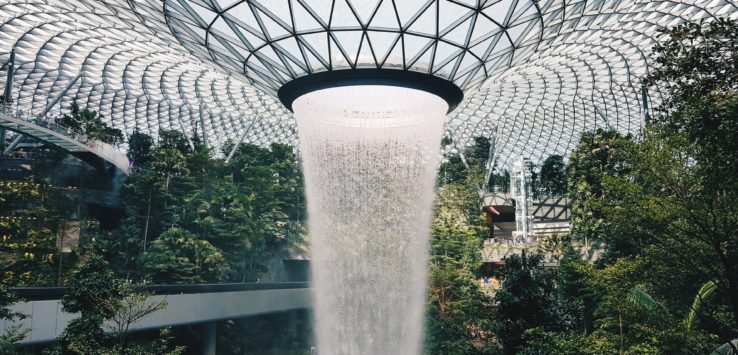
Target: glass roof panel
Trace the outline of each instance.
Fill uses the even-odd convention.
[[[316,49],[314,55],[322,65],[315,67],[314,59],[307,56],[294,56],[304,61],[301,66],[310,70],[299,75],[308,75],[313,69],[322,71],[326,63],[330,63],[331,70],[349,69],[359,67],[376,67],[425,72],[439,72],[445,77],[454,76],[458,68],[457,63],[446,68],[447,64],[459,58],[448,58],[453,54],[457,56],[474,41],[480,42],[498,32],[503,32],[509,29],[485,17],[476,24],[480,12],[504,11],[502,22],[508,21],[515,11],[524,27],[513,27],[513,36],[517,39],[531,31],[540,30],[542,26],[532,26],[531,22],[541,23],[542,18],[532,0],[503,1],[492,4],[443,0],[410,1],[376,0],[366,1],[346,0],[324,1],[296,0],[253,0],[237,3],[224,10],[222,16],[227,20],[252,33],[243,33],[251,51],[258,52],[266,49],[265,44],[292,36],[300,36],[304,46]],[[196,0],[164,0],[164,8],[169,17],[192,17],[190,8],[197,7]],[[196,52],[188,43],[198,42],[196,33],[181,30],[179,26],[170,26],[173,35],[192,52]],[[208,27],[214,17],[206,15],[204,19],[197,17],[192,19],[192,27]],[[273,70],[290,73],[292,79],[298,74],[289,68],[291,64],[281,61],[266,64],[282,66]],[[274,93],[282,83],[281,79],[273,83],[266,82]],[[365,48],[361,46],[366,35],[370,38],[371,48]],[[427,48],[439,48],[440,54],[432,53],[425,55]],[[515,41],[507,41],[510,52],[515,53]],[[451,49],[436,43],[440,41],[459,47]],[[477,51],[480,60],[485,60],[486,51]],[[404,31],[414,36],[397,36]],[[430,65],[445,67],[440,72]],[[249,76],[245,70],[236,73]],[[379,32],[389,32],[384,35],[374,35]],[[411,68],[406,68],[408,63],[412,63]],[[475,89],[463,86],[464,90]],[[355,32],[338,33],[347,30]],[[373,55],[365,55],[373,50]]]
[[[451,80],[465,90],[466,98],[456,111],[448,115],[446,130],[453,143],[448,150],[462,150],[474,136],[496,136],[498,166],[504,167],[512,156],[526,156],[535,162],[552,153],[565,154],[572,149],[582,131],[604,126],[635,133],[643,124],[640,77],[646,72],[651,48],[658,40],[658,29],[685,21],[722,16],[738,19],[737,1],[689,0],[651,2],[632,0],[538,0],[364,0],[78,0],[73,3],[57,0],[42,2],[0,2],[0,61],[7,61],[11,48],[17,48],[14,99],[21,108],[37,114],[79,74],[83,77],[65,93],[59,113],[74,99],[102,113],[103,118],[128,134],[136,127],[155,136],[160,128],[180,129],[190,133],[203,116],[208,141],[216,143],[246,135],[243,141],[265,145],[274,141],[296,144],[293,117],[273,96],[283,82],[315,72],[367,67],[427,72]],[[653,107],[661,100],[658,92],[647,93]],[[335,2],[337,11],[330,17]]]

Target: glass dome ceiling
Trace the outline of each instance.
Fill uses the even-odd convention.
[[[318,0],[202,1],[180,0],[165,0],[164,5],[166,20],[174,35],[189,50],[220,65],[227,70],[245,74],[257,86],[274,91],[286,82],[298,77],[322,71],[363,68],[398,69],[432,74],[453,82],[462,89],[475,89],[496,69],[510,65],[519,56],[531,53],[539,42],[542,28],[541,11],[536,2],[529,0],[486,1],[479,5],[476,1],[466,1]]]
[[[455,143],[446,149],[461,150],[475,136],[495,137],[499,165],[506,166],[511,156],[529,157],[535,162],[552,154],[566,154],[575,146],[581,132],[599,127],[635,132],[643,123],[640,77],[647,72],[650,49],[658,39],[658,30],[684,21],[725,17],[738,19],[738,2],[729,0],[655,1],[627,0],[509,0],[495,1],[473,0],[246,0],[24,0],[0,0],[0,65],[4,69],[13,46],[16,50],[15,100],[21,108],[37,114],[79,74],[79,78],[61,99],[64,108],[73,100],[101,112],[109,123],[129,133],[136,127],[155,136],[160,129],[204,130],[209,145],[217,150],[228,139],[265,145],[274,142],[297,144],[292,114],[272,95],[282,82],[314,72],[364,67],[402,69],[430,73],[450,80],[466,90],[466,99],[447,117],[446,130]],[[660,92],[648,92],[651,102],[658,103]]]

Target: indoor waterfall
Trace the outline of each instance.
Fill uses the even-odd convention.
[[[307,194],[309,234],[311,245],[317,345],[319,354],[416,354],[421,353],[429,240],[435,179],[447,102],[437,96],[420,90],[391,86],[366,85],[330,88],[312,92],[298,98],[293,106],[297,121]]]

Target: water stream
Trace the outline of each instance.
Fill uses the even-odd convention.
[[[297,99],[293,105],[297,121],[307,194],[309,235],[311,243],[317,346],[319,354],[417,354],[421,352],[429,237],[437,163],[445,113],[448,107],[445,101],[436,96],[418,90],[386,86],[356,86],[325,89],[307,94]]]

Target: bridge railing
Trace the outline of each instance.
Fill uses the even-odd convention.
[[[293,289],[310,288],[309,282],[280,282],[278,283],[236,283],[214,284],[175,284],[153,285],[136,285],[132,288],[137,291],[143,291],[155,295],[195,294],[264,290]],[[28,301],[51,300],[61,299],[68,289],[67,287],[18,287],[12,289],[19,298]]]
[[[15,107],[8,105],[0,105],[0,109],[2,113],[16,119],[28,122],[64,135],[85,144],[93,140],[82,134],[73,131],[71,128],[61,125],[54,121],[36,117],[28,110],[22,110],[17,107]]]
[[[130,325],[130,331],[135,331],[209,322],[310,308],[313,305],[311,291],[308,283],[252,283],[248,284],[154,285],[141,286],[141,289],[154,294],[148,299],[154,303],[166,300],[167,306],[150,314]],[[65,288],[50,287],[36,288],[15,288],[17,293],[27,299],[10,306],[10,311],[23,313],[27,318],[20,320],[0,320],[0,333],[9,327],[19,327],[27,332],[24,339],[19,343],[27,345],[46,343],[56,340],[69,323],[80,315],[64,312],[60,299],[64,295]]]
[[[76,141],[87,147],[89,151],[114,164],[125,173],[128,173],[128,159],[114,145],[90,138],[52,120],[36,117],[28,110],[23,110],[16,106],[0,104],[0,112],[14,119],[27,122],[43,128],[47,129]]]

